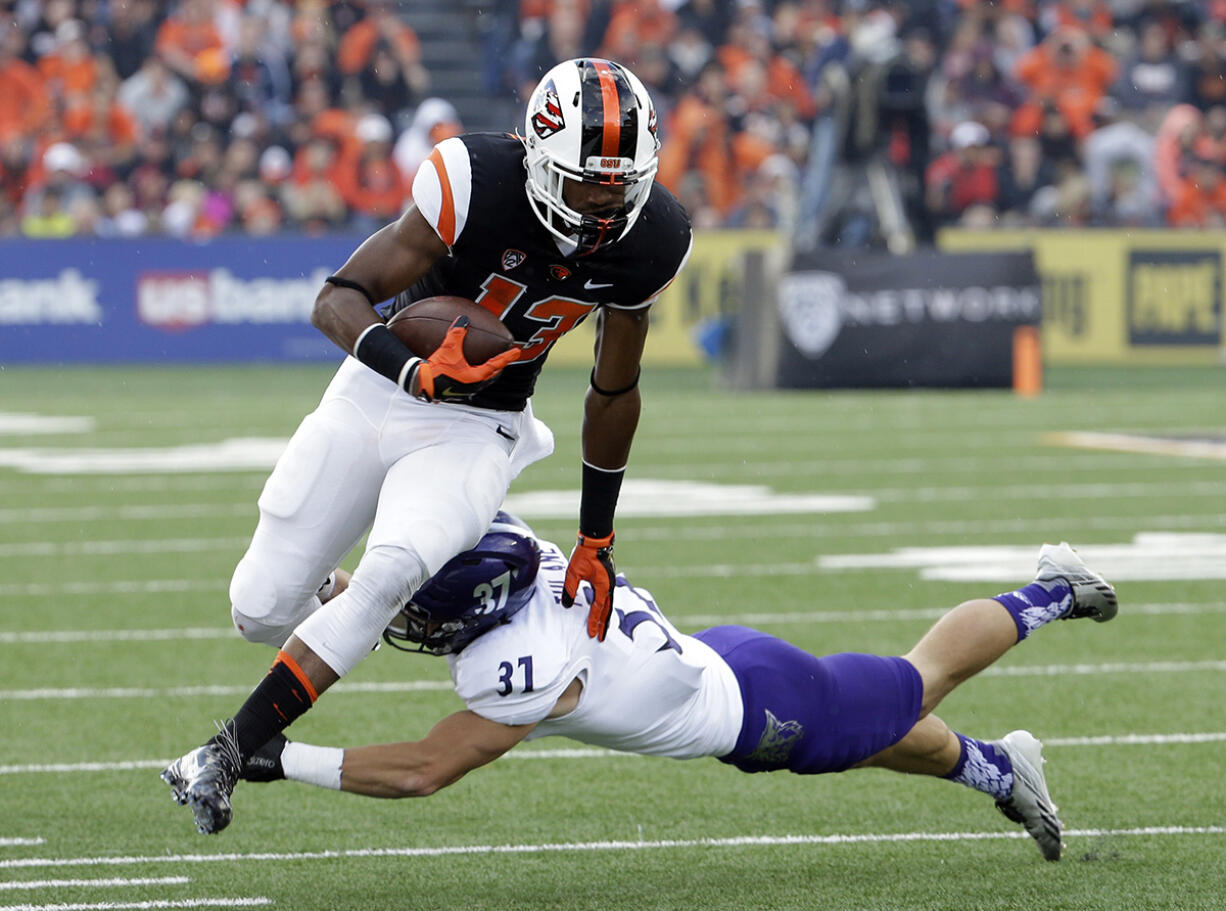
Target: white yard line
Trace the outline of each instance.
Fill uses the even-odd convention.
[[[0,837],[0,847],[31,846],[41,845],[45,843],[45,839],[38,837],[29,838],[15,837]]]
[[[898,609],[808,610],[706,614],[684,614],[669,617],[675,625],[687,630],[718,624],[737,624],[752,625],[889,622],[937,619],[950,609],[952,605],[945,607]],[[237,639],[239,634],[230,626],[151,629],[0,631],[0,645],[44,644]],[[1226,613],[1226,602],[1196,603],[1188,602],[1127,604],[1126,616],[1202,615]]]
[[[759,835],[719,838],[486,845],[475,844],[432,847],[372,848],[286,853],[277,852],[54,858],[29,858],[0,860],[0,869],[78,866],[121,866],[163,863],[220,863],[250,861],[279,862],[327,859],[557,853],[778,846],[866,844],[880,843],[980,841],[1030,838],[1024,831],[980,831],[976,832],[916,832],[815,835]],[[1065,838],[1142,837],[1226,834],[1226,827],[1167,825],[1116,829],[1074,829],[1064,831]]]
[[[51,688],[20,690],[0,690],[0,701],[23,701],[53,699],[159,699],[185,697],[247,695],[252,688],[248,685],[232,686],[194,686],[163,688],[120,687],[108,688]],[[453,688],[452,682],[423,680],[386,683],[338,683],[328,690],[334,693],[397,693],[423,691],[447,691]]]
[[[129,902],[100,902],[6,905],[0,907],[0,911],[144,911],[148,909],[209,908],[251,907],[272,905],[272,900],[266,897],[242,898],[204,898],[173,900],[153,900]]]
[[[1226,732],[1203,732],[1198,733],[1098,735],[1081,737],[1059,737],[1043,738],[1043,744],[1047,748],[1118,746],[1185,745],[1226,742]],[[171,764],[172,758],[100,762],[33,764],[0,766],[0,775],[14,774],[83,773],[160,770]],[[498,760],[643,759],[642,755],[595,747],[574,747],[554,749],[517,749],[505,754]]]
[[[192,881],[186,876],[169,876],[167,877],[87,879],[70,879],[36,880],[0,883],[0,891],[49,889],[54,888],[84,887],[93,888],[156,885],[176,885],[187,884]]]
[[[1020,534],[1029,531],[1051,531],[1051,519],[1011,519],[834,523],[830,522],[768,522],[764,523],[704,521],[701,526],[688,528],[682,533],[671,527],[636,527],[627,537],[637,541],[662,541],[776,539],[836,537],[841,539],[904,536],[920,537],[940,534],[973,535],[999,532]],[[0,557],[49,557],[117,555],[170,552],[185,553],[244,548],[250,542],[250,535],[190,538],[154,539],[142,538],[103,539],[88,541],[25,541],[0,545]],[[1119,515],[1086,515],[1061,519],[1061,527],[1066,534],[1071,530],[1117,530],[1132,528],[1139,524],[1153,530],[1214,529],[1226,527],[1226,513],[1215,513],[1153,516]]]
[[[1226,481],[1185,481],[1169,477],[1161,481],[1118,483],[1053,484],[901,487],[823,492],[830,496],[872,498],[884,503],[972,502],[998,502],[1004,500],[1081,500],[1189,497],[1204,498],[1226,495]],[[114,506],[23,507],[0,509],[0,523],[24,526],[38,522],[70,522],[223,518],[243,516],[257,517],[254,502],[230,503],[198,503]],[[525,519],[551,518],[553,514],[535,514],[521,510]],[[808,492],[772,492],[781,501],[793,494],[799,496]],[[530,491],[518,496],[541,496],[548,491]]]

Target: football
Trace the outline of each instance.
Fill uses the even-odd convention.
[[[470,322],[463,346],[464,355],[470,364],[479,364],[512,347],[514,340],[510,331],[493,313],[471,300],[454,296],[437,296],[417,301],[395,314],[388,322],[388,327],[417,357],[428,358],[442,342],[449,328],[458,316],[467,316]]]

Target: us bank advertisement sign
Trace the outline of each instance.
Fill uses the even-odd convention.
[[[0,245],[0,364],[31,362],[256,361],[339,361],[343,354],[310,325],[310,312],[323,279],[342,264],[361,239],[345,238],[271,238],[254,243],[242,238],[222,238],[201,245],[166,239],[135,241],[83,240],[8,242]]]

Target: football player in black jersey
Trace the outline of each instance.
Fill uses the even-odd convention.
[[[435,147],[413,181],[412,204],[399,220],[371,235],[324,285],[311,321],[348,354],[316,410],[305,418],[272,473],[259,500],[260,523],[231,583],[232,616],[243,637],[281,648],[270,672],[219,734],[163,771],[177,801],[191,805],[200,832],[217,832],[231,821],[230,795],[244,760],[306,710],[323,691],[363,659],[412,593],[452,557],[481,538],[519,470],[552,451],[552,435],[531,412],[530,395],[555,340],[595,313],[595,359],[584,407],[579,532],[566,575],[562,602],[570,607],[582,581],[593,586],[588,635],[603,640],[612,608],[614,511],[640,410],[638,382],[650,306],[685,264],[692,238],[688,216],[670,193],[654,182],[658,145],[655,112],[644,86],[625,66],[584,57],[559,64],[544,76],[528,103],[523,135],[471,134],[447,139]],[[481,364],[469,366],[457,352],[465,327],[456,325],[436,354],[420,360],[393,335],[374,306],[395,297],[394,310],[436,294],[476,300],[506,324],[520,347]],[[334,586],[333,569],[368,531],[366,549],[352,576]]]

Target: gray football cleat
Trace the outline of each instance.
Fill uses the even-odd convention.
[[[1100,575],[1087,567],[1083,560],[1067,542],[1062,542],[1058,545],[1045,544],[1040,550],[1036,580],[1041,583],[1064,579],[1072,590],[1073,606],[1061,619],[1091,618],[1097,622],[1107,622],[1116,616],[1118,609],[1117,595],[1113,587]]]
[[[1025,730],[1012,731],[994,744],[1009,757],[1013,767],[1013,789],[1008,799],[996,801],[996,806],[1008,819],[1023,826],[1035,841],[1044,859],[1059,862],[1064,846],[1061,839],[1063,824],[1057,815],[1057,808],[1050,797],[1042,767],[1045,761],[1041,742]]]
[[[209,742],[177,759],[161,773],[161,778],[170,786],[173,798],[178,804],[191,806],[198,831],[202,834],[214,834],[224,829],[232,819],[230,797],[237,781],[242,764],[237,742],[231,725],[219,726],[219,734]]]

